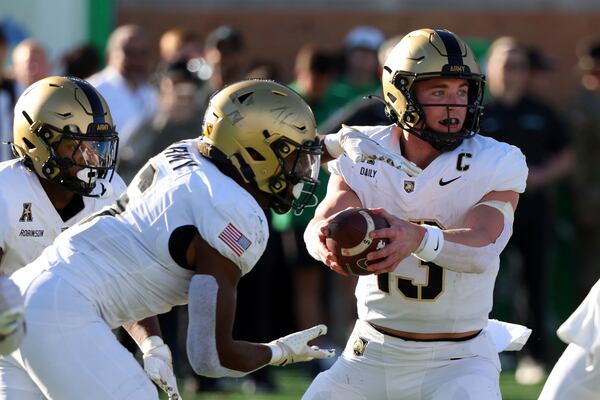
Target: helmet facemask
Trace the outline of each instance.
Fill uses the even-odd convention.
[[[444,152],[453,150],[461,144],[463,140],[474,136],[479,130],[479,124],[483,109],[484,78],[480,75],[473,76],[470,74],[466,75],[450,74],[409,74],[398,71],[393,78],[392,83],[406,99],[406,111],[402,118],[398,118],[398,125],[403,129],[417,136],[426,141],[437,150]],[[465,79],[468,84],[468,104],[452,104],[446,103],[424,104],[418,102],[414,93],[417,82],[434,78],[448,78]],[[447,124],[447,131],[434,130],[426,124],[425,107],[446,107],[448,117],[446,121],[451,122],[450,113],[450,108],[466,108],[465,117],[460,130],[456,132],[451,131],[450,123]]]
[[[40,138],[49,156],[41,166],[43,177],[64,187],[68,190],[81,195],[91,197],[98,197],[103,194],[92,194],[95,187],[97,179],[105,179],[110,171],[109,181],[112,178],[116,164],[116,156],[118,149],[118,136],[109,124],[93,124],[89,125],[86,133],[81,133],[76,125],[67,125],[63,130],[47,125],[31,126],[36,130],[35,134]]]
[[[273,176],[269,183],[269,189],[271,190],[269,207],[277,213],[282,214],[292,209],[299,213],[311,202],[318,184],[318,177],[322,147],[317,137],[314,141],[306,141],[300,146],[285,138],[283,138],[273,143],[272,148],[278,159],[280,167],[278,173]]]

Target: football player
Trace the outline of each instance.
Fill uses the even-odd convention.
[[[584,300],[570,317],[561,325],[557,331],[558,336],[568,345],[554,367],[545,383],[539,400],[590,400],[597,399],[600,391],[600,280],[592,288]]]
[[[0,274],[7,276],[35,259],[63,231],[83,218],[113,203],[125,189],[123,181],[114,171],[118,139],[107,104],[94,88],[84,80],[68,77],[48,77],[35,83],[25,90],[15,106],[13,150],[17,158],[0,164]],[[127,326],[144,351],[144,364],[148,374],[160,383],[164,381],[175,382],[168,348],[161,341],[156,320],[150,319],[140,324],[129,322]],[[5,278],[0,278],[2,294],[0,301],[0,352],[8,354],[18,347],[24,334],[23,314],[19,291]],[[39,399],[41,394],[35,383],[22,368],[23,359],[14,353],[0,359],[0,399]],[[27,333],[32,334],[35,329],[30,326]]]
[[[340,274],[345,274],[336,257],[325,245],[328,223],[336,213],[349,207],[368,207],[385,217],[392,226],[371,233],[376,240],[387,238],[391,242],[381,249],[368,254],[368,260],[382,259],[368,267],[375,274],[359,277],[356,290],[358,319],[343,354],[329,370],[318,375],[304,395],[303,399],[500,399],[499,381],[500,365],[497,350],[520,348],[530,332],[527,328],[494,323],[488,327],[494,284],[499,265],[499,255],[511,235],[514,210],[525,187],[528,169],[523,156],[518,148],[478,135],[484,80],[472,51],[457,35],[443,29],[421,29],[408,34],[396,45],[387,58],[382,77],[384,99],[392,125],[345,127],[366,134],[388,149],[415,163],[422,172],[412,175],[379,161],[353,163],[346,156],[330,163],[331,176],[326,196],[306,230],[305,241],[312,255]],[[508,334],[508,340],[494,342],[489,329]]]
[[[333,352],[306,344],[327,331],[323,324],[264,344],[234,340],[232,336],[236,300],[236,286],[240,278],[251,270],[263,252],[268,238],[268,226],[264,207],[282,213],[292,209],[300,210],[313,198],[322,146],[316,132],[314,116],[304,101],[291,89],[271,81],[250,80],[232,84],[213,95],[205,116],[202,138],[175,143],[153,158],[139,171],[126,191],[115,203],[66,231],[38,259],[10,276],[24,294],[28,332],[17,354],[22,366],[49,399],[157,399],[157,392],[138,365],[113,336],[111,329],[129,321],[136,321],[170,310],[173,306],[189,303],[187,350],[189,360],[196,373],[211,377],[242,376],[266,365],[281,365],[333,356]],[[340,148],[357,159],[380,146],[358,133],[332,136],[325,142],[330,156],[339,155]],[[407,168],[401,158],[397,168]]]

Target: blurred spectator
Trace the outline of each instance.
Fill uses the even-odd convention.
[[[169,145],[177,141],[194,138],[201,135],[203,115],[199,112],[196,100],[199,84],[198,78],[187,69],[187,63],[183,60],[165,64],[159,74],[159,107],[158,112],[147,119],[133,132],[127,143],[120,148],[127,155],[120,157],[119,172],[126,182],[130,182],[133,177],[149,158],[159,153]]]
[[[64,68],[64,74],[68,76],[72,76],[85,79],[97,72],[101,69],[101,62],[100,55],[95,47],[89,44],[85,44],[74,48],[65,54],[64,54],[61,60]]]
[[[382,125],[388,125],[391,123],[385,113],[385,104],[382,99],[374,97],[365,98],[364,95],[352,101],[337,111],[319,126],[320,133],[330,133],[339,131],[343,125],[353,125],[360,126],[369,125],[373,126]],[[404,35],[397,35],[387,40],[379,47],[378,56],[379,67],[383,68],[388,55],[395,45],[402,39]]]
[[[343,104],[344,99],[334,97],[329,95],[329,91],[332,83],[335,78],[338,71],[337,66],[337,61],[334,55],[309,44],[304,46],[298,51],[295,62],[294,71],[295,80],[289,86],[303,97],[312,109],[316,119],[317,125],[324,121]]]
[[[7,38],[2,27],[2,25],[0,25],[0,77],[4,77],[5,75],[5,64],[10,46]]]
[[[265,60],[256,60],[250,64],[244,78],[253,79],[267,79],[277,81],[279,82],[281,78],[281,73],[280,66],[276,62]]]
[[[11,141],[13,136],[12,131],[13,115],[13,111],[17,98],[15,81],[6,75],[4,69],[5,59],[8,52],[8,43],[4,31],[0,28],[0,143],[0,162],[13,158],[11,149],[7,142]]]
[[[0,78],[0,140],[4,142],[12,141],[12,132],[13,110],[16,100],[28,86],[37,81],[48,76],[50,69],[50,65],[48,61],[44,47],[38,41],[31,39],[25,39],[18,44],[13,51],[12,56],[12,79],[3,74]],[[13,158],[12,152],[9,145],[4,144],[0,144],[0,161],[2,161]],[[7,42],[3,34],[0,47],[4,49],[2,54],[6,54],[7,48]],[[0,62],[4,63],[4,58]]]
[[[232,27],[228,26],[221,26],[210,32],[205,41],[204,57],[211,71],[210,76],[201,89],[200,98],[200,102],[202,109],[206,109],[209,99],[214,92],[226,85],[243,78],[245,69],[243,56],[244,44],[241,33]]]
[[[132,134],[146,118],[154,114],[158,106],[158,92],[149,84],[149,75],[151,68],[149,56],[149,43],[146,33],[141,27],[134,25],[123,25],[113,31],[109,38],[107,48],[107,57],[108,65],[101,71],[91,76],[88,80],[103,95],[112,111],[113,119],[120,138],[120,157],[131,157],[123,150]]]
[[[37,81],[48,76],[51,68],[50,64],[47,58],[46,52],[41,43],[33,39],[25,39],[17,45],[13,51],[12,58],[13,64],[12,69],[12,73],[16,83],[16,94],[18,98],[28,86]]]
[[[334,96],[338,98],[343,98],[346,103],[350,102],[357,98],[371,94],[375,94],[380,92],[380,82],[381,70],[379,66],[378,53],[379,48],[384,41],[384,35],[379,29],[369,26],[357,26],[350,31],[346,36],[344,40],[345,60],[344,73],[336,81],[332,86],[331,90]]]
[[[528,87],[528,91],[530,95],[538,99],[545,99],[551,91],[549,86],[553,83],[548,78],[548,74],[552,71],[556,69],[556,61],[543,53],[541,49],[530,45],[527,49],[527,53],[531,72],[531,78]]]
[[[578,47],[578,66],[581,73],[581,85],[567,108],[568,120],[571,124],[570,131],[576,154],[574,185],[577,238],[576,243],[577,264],[580,269],[575,273],[580,301],[600,276],[597,253],[600,246],[600,215],[598,208],[600,201],[600,163],[598,159],[600,147],[600,38],[592,41],[580,43]]]
[[[202,45],[199,36],[193,32],[180,28],[172,28],[162,34],[159,43],[160,57],[162,62],[174,62],[180,60],[185,60],[185,61],[202,56]]]
[[[528,87],[535,72],[531,67],[527,49],[514,38],[502,37],[492,43],[489,51],[487,81],[491,97],[486,105],[481,127],[481,133],[519,147],[526,157],[529,169],[526,192],[520,197],[519,206],[516,211],[513,234],[508,247],[510,252],[516,250],[522,258],[521,273],[529,309],[522,310],[522,302],[517,310],[526,312],[523,322],[534,331],[527,347],[530,355],[521,359],[516,371],[516,379],[523,384],[536,383],[544,379],[546,358],[545,324],[546,310],[546,281],[548,266],[547,254],[554,224],[548,189],[552,183],[570,172],[573,162],[573,155],[562,121],[552,109],[529,94]],[[514,299],[514,283],[511,281],[511,298]],[[503,291],[501,279],[498,284],[498,291]],[[510,268],[515,265],[506,265]]]

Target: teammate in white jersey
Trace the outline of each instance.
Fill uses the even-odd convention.
[[[125,184],[114,171],[118,139],[112,125],[111,115],[105,102],[92,86],[80,79],[65,77],[48,77],[30,86],[18,100],[15,111],[13,148],[17,159],[0,163],[0,270],[0,274],[7,276],[34,260],[63,231],[85,217],[113,203],[125,189]],[[39,399],[41,394],[35,383],[22,368],[17,354],[0,358],[0,399]],[[21,316],[22,305],[11,304],[7,312],[0,313],[0,335],[4,338],[0,343],[3,354],[8,354],[19,345],[24,329]],[[162,377],[158,377],[157,366],[167,367],[171,358],[165,356],[169,350],[165,347],[158,351],[166,354],[156,355],[157,349],[148,349],[145,355],[145,368],[157,379],[175,379],[171,369],[163,368]],[[155,332],[149,332],[157,322],[152,319],[139,324],[129,323],[128,327],[137,331],[135,337],[142,342]],[[12,332],[6,332],[5,323],[13,327]],[[0,309],[9,304],[0,300]],[[156,344],[159,336],[150,340]]]
[[[569,318],[561,325],[557,331],[558,336],[568,345],[552,370],[545,384],[538,400],[592,400],[598,398],[600,391],[600,280],[592,288],[584,300]]]
[[[418,171],[398,171],[379,161],[354,163],[344,157],[330,163],[331,176],[326,196],[306,230],[305,239],[310,252],[338,273],[345,274],[334,255],[325,246],[328,224],[335,214],[349,207],[370,207],[387,219],[392,227],[372,232],[373,239],[388,238],[391,243],[367,256],[369,260],[384,259],[368,267],[376,274],[360,277],[356,290],[358,319],[344,352],[331,369],[320,374],[304,395],[303,399],[500,399],[498,348],[520,348],[530,331],[513,327],[518,332],[503,343],[492,341],[487,325],[500,254],[512,232],[513,215],[520,194],[524,191],[528,170],[522,153],[515,147],[478,135],[484,80],[472,51],[464,41],[447,30],[421,29],[406,35],[387,57],[382,78],[387,112],[394,125],[369,127],[344,127],[360,131],[418,166]],[[493,323],[509,336],[509,330],[499,323]]]
[[[263,252],[268,238],[268,226],[263,207],[284,213],[291,208],[300,209],[311,200],[316,181],[322,144],[316,136],[315,122],[311,110],[296,93],[284,86],[271,81],[251,80],[232,84],[213,96],[206,114],[201,138],[173,144],[146,164],[115,204],[66,231],[35,261],[11,276],[25,295],[25,316],[30,330],[18,352],[23,367],[39,386],[46,397],[60,399],[157,399],[157,393],[141,370],[112,335],[111,329],[126,322],[165,312],[174,306],[189,303],[189,320],[187,350],[191,365],[198,374],[214,377],[243,375],[269,364],[280,365],[332,356],[334,352],[306,344],[326,331],[326,326],[321,325],[263,344],[234,340],[232,336],[238,279],[251,270]],[[341,148],[356,156],[362,149],[359,134],[333,136],[327,140],[332,151]],[[365,139],[364,148],[372,149],[375,142]]]

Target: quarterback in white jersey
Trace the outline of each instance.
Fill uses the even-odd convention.
[[[375,274],[360,277],[356,289],[358,320],[344,352],[331,369],[320,374],[302,398],[317,399],[500,399],[498,348],[520,348],[530,331],[525,328],[510,330],[495,321],[488,329],[488,315],[491,309],[494,284],[499,265],[499,255],[512,233],[512,219],[519,195],[524,191],[528,171],[524,157],[518,148],[477,135],[484,81],[471,50],[459,37],[446,30],[423,29],[407,34],[388,56],[383,73],[383,90],[388,114],[395,125],[370,127],[343,127],[366,134],[386,148],[416,164],[412,171],[394,169],[379,160],[355,163],[344,157],[329,163],[331,175],[326,196],[306,230],[305,239],[309,252],[339,273],[345,274],[336,257],[325,245],[329,222],[339,212],[349,207],[367,207],[386,218],[391,227],[373,231],[370,237],[390,239],[386,246],[367,255],[367,260],[380,260],[367,267]],[[515,337],[503,344],[493,341],[490,331],[499,327]]]
[[[600,392],[600,280],[592,288],[584,300],[569,318],[561,325],[557,331],[558,336],[568,345],[554,367],[545,383],[539,400],[590,400],[597,399]]]
[[[177,305],[189,303],[187,352],[190,363],[198,374],[209,376],[241,376],[269,364],[280,365],[332,356],[334,352],[307,345],[309,341],[326,332],[326,327],[321,325],[263,344],[232,339],[237,281],[251,270],[263,252],[268,238],[268,226],[264,208],[286,213],[290,208],[300,209],[312,199],[322,145],[317,137],[313,113],[297,93],[284,86],[271,81],[249,80],[232,84],[213,95],[206,113],[202,138],[173,144],[148,162],[138,173],[126,191],[114,204],[64,232],[33,262],[10,276],[23,292],[29,332],[17,353],[22,366],[48,399],[157,399],[157,393],[138,365],[112,335],[111,329],[126,322],[165,312]],[[329,149],[355,148],[357,135],[343,135],[329,140]]]

